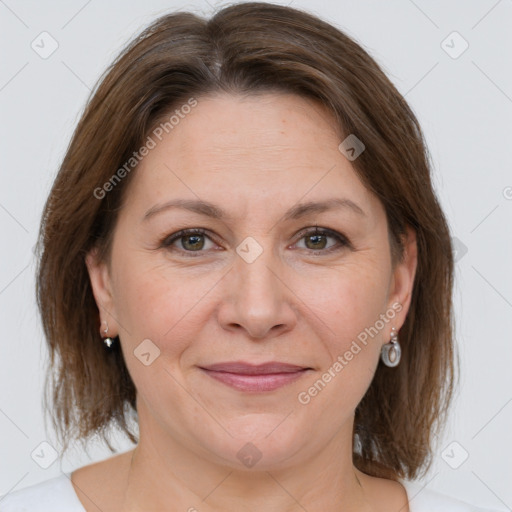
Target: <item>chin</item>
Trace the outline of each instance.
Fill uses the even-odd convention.
[[[215,429],[217,436],[208,435],[206,442],[201,443],[218,461],[219,457],[224,464],[235,470],[264,471],[283,469],[297,462],[298,454],[302,453],[304,457],[307,447],[305,442],[308,438],[307,432],[311,432],[312,428],[305,428],[302,432],[297,429],[297,425],[292,426],[289,422],[291,416],[287,418],[282,414],[252,414],[237,418],[229,423],[229,434],[223,430]]]

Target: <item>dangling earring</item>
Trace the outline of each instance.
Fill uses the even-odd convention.
[[[394,326],[392,329],[390,342],[382,346],[381,353],[381,358],[384,364],[389,367],[395,367],[399,364],[401,357],[401,347],[398,341],[398,337]]]
[[[114,339],[110,337],[105,337],[103,340],[105,344],[110,349],[114,341]],[[103,331],[106,335],[108,331],[108,324],[106,320],[105,319],[106,329]]]

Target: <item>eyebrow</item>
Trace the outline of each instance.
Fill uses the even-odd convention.
[[[145,214],[142,220],[146,221],[158,213],[175,208],[179,208],[183,209],[216,219],[233,219],[228,213],[220,207],[209,202],[201,200],[195,200],[175,199],[162,204],[158,204],[150,208]],[[283,217],[284,221],[298,219],[308,215],[321,213],[333,209],[347,209],[362,216],[367,216],[361,207],[349,199],[345,198],[333,198],[322,201],[298,204],[289,209]]]

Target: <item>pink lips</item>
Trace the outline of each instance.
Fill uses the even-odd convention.
[[[228,362],[215,364],[200,368],[211,377],[225,384],[242,391],[253,391],[257,392],[266,391],[272,391],[292,382],[305,374],[310,368],[278,362],[271,362],[258,365],[252,365],[248,363],[236,361],[238,362]]]

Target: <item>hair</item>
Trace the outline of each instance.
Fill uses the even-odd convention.
[[[99,335],[99,313],[84,260],[88,251],[96,247],[101,260],[110,265],[111,246],[116,220],[137,165],[131,159],[147,138],[176,108],[198,98],[219,93],[250,95],[273,93],[293,94],[316,101],[330,112],[342,137],[353,134],[364,143],[365,150],[351,165],[365,186],[379,198],[385,208],[393,265],[403,260],[406,226],[416,231],[418,259],[409,312],[400,331],[402,361],[395,369],[379,364],[368,390],[355,411],[353,437],[353,464],[362,472],[385,479],[416,478],[431,467],[433,438],[445,421],[454,390],[455,368],[452,298],[454,263],[449,227],[432,186],[430,156],[418,121],[408,104],[374,60],[359,44],[333,25],[299,9],[258,2],[229,5],[207,20],[189,12],[169,13],[157,19],[126,46],[100,78],[87,101],[44,207],[37,246],[38,260],[36,294],[50,356],[45,385],[44,406],[66,452],[72,438],[84,442],[97,433],[113,452],[108,440],[109,427],[116,426],[134,443],[139,442],[126,417],[136,412],[136,390],[117,342],[109,352],[104,348]],[[134,170],[125,169],[129,160]],[[120,178],[113,184],[115,171]]]

